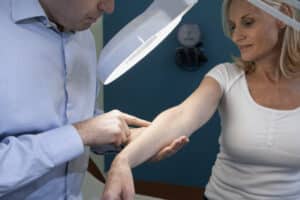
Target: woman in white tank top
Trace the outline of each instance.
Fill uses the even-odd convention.
[[[224,13],[224,30],[240,50],[241,58],[235,58],[234,64],[228,63],[218,65],[209,72],[195,92],[179,105],[169,109],[158,115],[152,124],[143,134],[130,144],[117,156],[112,165],[103,197],[104,200],[113,199],[133,199],[134,190],[131,172],[130,168],[134,167],[148,159],[163,147],[179,136],[189,136],[210,119],[217,108],[220,114],[222,131],[219,140],[220,148],[205,194],[208,200],[295,200],[300,199],[300,33],[252,5],[245,0],[227,0],[223,3]],[[300,15],[292,8],[278,0],[263,0],[288,15],[299,20]]]

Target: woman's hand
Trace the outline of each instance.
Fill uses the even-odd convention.
[[[117,156],[115,160],[113,162],[109,171],[104,190],[101,200],[133,200],[135,194],[133,178],[132,174],[131,169],[126,158],[122,158],[118,156]]]

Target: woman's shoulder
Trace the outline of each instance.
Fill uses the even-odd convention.
[[[235,63],[225,62],[226,63],[221,63],[217,65],[214,67],[213,68],[213,69],[217,69],[231,74],[240,74],[244,72],[244,70],[237,66]]]
[[[226,62],[228,63],[222,63],[217,65],[210,70],[207,74],[207,76],[209,76],[215,79],[221,85],[225,92],[226,91],[233,85],[238,82],[244,73],[244,71],[236,65],[237,64]]]
[[[239,75],[244,74],[244,70],[240,68],[234,63],[233,63],[225,62],[227,63],[222,63],[217,65],[210,70],[209,74],[218,74],[220,76],[224,76],[229,80],[233,79],[238,76],[241,76]]]

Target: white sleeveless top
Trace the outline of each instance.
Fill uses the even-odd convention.
[[[220,150],[212,170],[212,174],[206,188],[205,194],[209,200],[296,200],[300,199],[300,107],[292,110],[278,110],[262,106],[256,103],[249,92],[244,71],[238,68],[235,64],[226,63],[217,66],[210,71],[206,76],[214,78],[220,85],[223,91],[223,95],[218,109],[220,114],[222,131],[219,138]]]

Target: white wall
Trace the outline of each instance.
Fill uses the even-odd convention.
[[[97,54],[98,56],[103,46],[103,21],[101,17],[91,28],[92,31],[94,35],[96,44],[96,45]],[[99,168],[103,171],[104,169],[104,160],[103,156],[92,154],[91,156],[94,161]],[[104,106],[103,100],[104,98],[103,87],[101,84],[99,95],[97,99],[97,102],[99,106],[99,108],[103,110]]]

